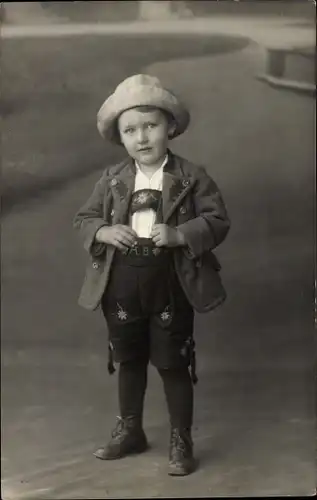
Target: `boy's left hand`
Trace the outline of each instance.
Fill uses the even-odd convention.
[[[171,227],[166,224],[158,224],[153,226],[150,237],[151,237],[153,242],[159,247],[165,246],[168,247],[185,246],[185,240],[184,236],[178,229]]]

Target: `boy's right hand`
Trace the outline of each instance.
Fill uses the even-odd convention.
[[[137,239],[137,234],[131,227],[124,225],[117,224],[113,226],[102,226],[97,232],[95,237],[96,241],[107,244],[112,245],[121,250],[124,250],[128,247],[132,247],[135,243]]]

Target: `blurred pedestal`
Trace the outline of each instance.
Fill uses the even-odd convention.
[[[139,1],[139,18],[145,20],[154,20],[175,19],[192,17],[193,15],[192,11],[188,7],[185,1],[177,0],[170,1],[170,0],[146,0],[142,1]]]
[[[139,2],[139,18],[145,20],[158,20],[169,19],[173,17],[171,1],[144,0]]]
[[[279,48],[268,48],[267,52],[265,73],[257,77],[275,87],[280,88],[287,89],[315,96],[316,92],[316,72],[315,49],[310,47],[299,49],[281,47]]]
[[[3,14],[3,18],[4,22],[8,24],[21,25],[32,25],[58,23],[65,20],[59,16],[56,16],[48,10],[46,4],[44,8],[44,2],[5,2],[2,4]],[[48,6],[51,2],[47,2]]]

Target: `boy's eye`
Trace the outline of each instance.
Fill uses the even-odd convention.
[[[133,133],[134,129],[131,127],[124,130],[124,132],[128,134],[129,134]]]
[[[148,126],[146,127],[151,129],[156,127],[156,124],[154,123],[149,123],[146,125]]]

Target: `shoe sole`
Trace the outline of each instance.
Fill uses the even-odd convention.
[[[186,476],[191,474],[196,469],[192,468],[194,469],[186,470],[169,470],[168,473],[169,476],[180,477]]]
[[[192,466],[186,469],[182,468],[176,468],[178,467],[173,468],[172,466],[169,466],[168,475],[172,476],[176,476],[180,477],[182,476],[186,476],[192,473],[196,470],[197,466],[196,460],[195,463],[192,464]]]
[[[149,445],[147,444],[141,447],[137,448],[135,448],[125,453],[125,454],[113,456],[102,456],[96,453],[95,451],[93,454],[95,457],[101,460],[115,460],[120,459],[126,457],[130,455],[140,454],[148,450],[149,449]]]

